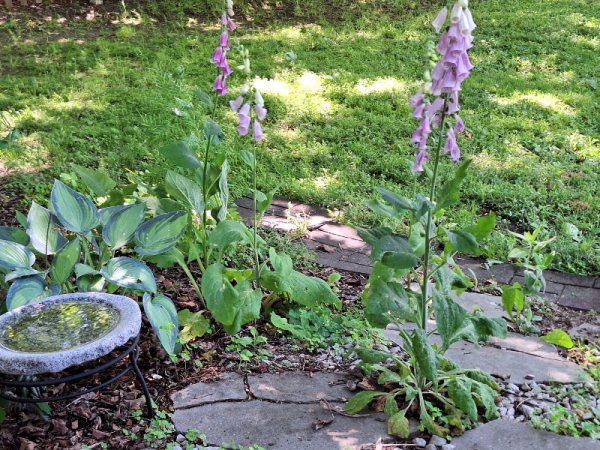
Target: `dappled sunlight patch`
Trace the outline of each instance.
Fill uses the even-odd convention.
[[[569,36],[569,40],[576,45],[586,46],[592,49],[596,50],[600,49],[600,39],[597,37],[592,37],[577,35],[573,36]]]
[[[375,80],[359,80],[355,87],[355,91],[362,95],[378,94],[383,93],[388,93],[396,91],[404,91],[407,87],[405,83],[393,78],[387,77],[389,78],[379,78]]]
[[[578,132],[574,132],[567,137],[567,142],[568,150],[574,153],[577,157],[582,159],[589,158],[597,159],[600,158],[600,141],[591,137],[592,136],[585,135]]]
[[[517,105],[520,103],[530,103],[555,113],[566,114],[564,115],[575,116],[576,111],[571,107],[554,95],[541,92],[532,92],[524,93],[516,93],[509,97],[493,96],[491,97],[493,102],[502,106],[510,106]]]

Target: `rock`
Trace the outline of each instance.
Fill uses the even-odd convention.
[[[520,406],[519,409],[528,420],[531,420],[532,416],[533,417],[535,409],[532,407],[525,404],[524,404]]]
[[[531,374],[526,374],[525,377],[525,379],[530,380],[531,380],[535,379],[535,375]]]
[[[242,376],[236,373],[227,373],[222,376],[220,381],[195,383],[173,394],[172,397],[174,408],[187,408],[220,401],[232,401],[236,400],[240,401],[248,399],[245,390],[244,381]]]
[[[521,391],[520,390],[518,386],[512,383],[508,383],[506,386],[506,390],[511,393],[516,395],[517,394]]]
[[[422,438],[414,438],[412,441],[413,444],[418,447],[425,447],[427,444],[426,440]]]
[[[456,446],[453,444],[445,444],[441,446],[441,450],[455,450]]]
[[[330,401],[346,401],[352,394],[345,385],[348,380],[345,374],[323,373],[315,373],[312,377],[302,372],[289,372],[284,374],[273,374],[249,375],[247,380],[250,392],[258,399],[282,402],[317,402],[323,399]]]
[[[437,450],[437,447],[435,445],[429,444],[425,446],[425,450]]]
[[[433,435],[430,440],[429,443],[429,445],[433,445],[437,447],[441,446],[445,444],[446,444],[446,439],[443,438],[435,435]]]

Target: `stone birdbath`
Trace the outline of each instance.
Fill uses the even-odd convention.
[[[142,387],[146,399],[148,416],[152,418],[153,412],[151,398],[142,374],[137,364],[137,350],[141,325],[141,313],[137,302],[123,296],[89,292],[52,296],[35,303],[20,307],[0,316],[0,385],[6,389],[0,393],[0,398],[12,401],[30,403],[66,400],[100,389],[116,381],[132,369]],[[36,388],[64,383],[70,384],[99,374],[113,367],[128,355],[130,364],[111,378],[97,385],[56,397],[33,398],[16,397],[9,388]],[[116,349],[120,349],[119,354],[108,361],[66,377],[50,378],[48,374],[60,372],[68,368],[98,360]]]

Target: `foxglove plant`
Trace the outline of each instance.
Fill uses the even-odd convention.
[[[468,313],[459,303],[459,295],[472,284],[453,259],[456,252],[480,254],[479,244],[492,230],[496,222],[493,213],[480,219],[475,225],[462,229],[444,229],[438,224],[444,210],[458,202],[460,185],[465,177],[470,161],[462,163],[437,193],[437,186],[442,152],[449,155],[453,162],[459,162],[461,155],[456,136],[465,131],[464,123],[459,116],[459,92],[472,67],[468,54],[473,42],[472,32],[475,26],[466,0],[457,0],[450,10],[444,6],[432,24],[437,32],[442,31],[432,62],[433,70],[427,74],[422,90],[411,98],[412,116],[420,121],[410,140],[417,146],[413,168],[414,173],[422,172],[431,158],[433,163],[427,197],[419,193],[414,201],[382,188],[377,189],[386,202],[371,201],[369,205],[374,211],[392,219],[408,216],[410,227],[408,236],[402,236],[385,227],[358,231],[362,238],[373,247],[371,256],[375,263],[367,286],[362,294],[366,317],[373,326],[384,327],[391,323],[397,324],[407,358],[363,348],[359,353],[367,371],[378,373],[378,384],[396,387],[390,391],[364,391],[352,398],[346,406],[348,412],[358,412],[376,398],[385,396],[385,413],[389,416],[388,429],[390,434],[407,437],[409,432],[407,412],[418,410],[422,427],[432,433],[443,436],[451,432],[459,433],[478,420],[480,413],[488,420],[498,415],[494,400],[497,385],[491,377],[478,370],[462,370],[443,355],[452,344],[460,340],[467,340],[477,344],[491,336],[503,336],[507,333],[505,321]],[[445,411],[446,423],[436,423],[435,412],[438,407]],[[443,244],[443,251],[438,255],[431,253],[434,239]],[[429,337],[435,331],[441,338],[441,344],[432,344]]]

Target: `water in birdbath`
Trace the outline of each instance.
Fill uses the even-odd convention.
[[[120,317],[119,311],[109,305],[96,302],[74,301],[57,304],[42,307],[18,318],[12,323],[6,325],[4,329],[0,331],[0,345],[15,351],[37,353],[57,352],[67,350],[95,340],[107,334],[118,324]]]

